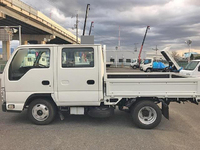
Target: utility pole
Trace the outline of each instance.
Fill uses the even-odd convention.
[[[192,41],[191,40],[188,40],[184,42],[188,45],[189,49],[189,52],[188,63],[190,62],[191,51],[191,47]]]
[[[118,48],[120,51],[120,25],[119,27],[119,33],[118,44]]]
[[[157,48],[157,44],[155,49],[153,48],[151,49],[156,51],[156,61],[157,59],[157,51],[160,49]]]
[[[135,47],[135,52],[137,52],[137,44],[139,43],[134,43]]]
[[[85,34],[86,22],[87,22],[88,12],[90,10],[89,6],[90,8],[90,4],[87,4],[85,18],[83,32],[83,37]]]
[[[89,32],[89,35],[91,35],[91,32],[93,25],[94,22],[92,20]]]
[[[78,22],[79,24],[78,18],[78,14],[77,12],[76,19],[76,41],[78,45]]]

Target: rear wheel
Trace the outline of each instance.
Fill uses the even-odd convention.
[[[134,105],[135,106],[131,108],[131,114],[134,122],[139,128],[146,129],[150,129],[154,128],[161,122],[162,114],[160,108],[159,109],[158,105],[151,101],[141,101]]]
[[[36,124],[41,125],[45,125],[50,123],[54,120],[56,113],[56,107],[54,103],[48,100],[42,99],[37,99],[33,101],[32,101],[28,108],[28,116],[31,121]]]

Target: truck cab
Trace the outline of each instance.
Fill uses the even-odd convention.
[[[87,46],[82,47],[78,45],[64,45],[66,46],[58,45],[31,45],[33,46],[27,45],[29,46],[21,46],[13,53],[6,66],[2,76],[2,87],[5,88],[6,96],[6,110],[15,111],[22,111],[25,107],[26,103],[31,103],[31,97],[34,97],[36,95],[49,95],[58,106],[65,106],[70,105],[74,106],[79,105],[79,106],[88,105],[100,105],[101,101],[103,98],[103,82],[102,82],[104,71],[101,66],[103,63],[103,59],[101,47],[97,45]]]
[[[200,77],[200,60],[192,60],[184,69],[180,71],[180,74],[183,75],[194,77]]]
[[[151,72],[153,67],[153,58],[146,58],[145,60],[144,58],[143,64],[141,66],[142,69],[140,69],[146,72]]]
[[[134,69],[135,69],[139,67],[138,59],[132,59],[131,64],[130,62],[130,66]]]

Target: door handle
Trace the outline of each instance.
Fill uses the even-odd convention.
[[[49,85],[51,83],[47,80],[43,80],[42,83],[44,85]]]
[[[87,80],[87,84],[90,85],[96,84],[95,83],[95,81],[93,80]]]

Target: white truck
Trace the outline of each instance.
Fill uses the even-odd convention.
[[[180,71],[180,74],[183,75],[194,77],[200,77],[200,60],[192,60],[184,69]]]
[[[167,72],[171,71],[174,72],[178,72],[182,69],[177,63],[172,56],[171,56],[169,51],[170,47],[166,47],[165,49],[161,51],[161,53],[166,60],[169,64],[168,66],[165,66],[163,63],[156,60],[155,59],[155,62],[153,58],[148,58],[144,59],[143,63],[140,66],[140,70],[143,71],[147,72],[158,71]]]
[[[131,64],[130,62],[130,66],[134,69],[139,68],[139,66],[138,59],[132,59]]]
[[[109,117],[113,115],[115,108],[130,113],[134,122],[139,128],[150,129],[156,127],[161,121],[162,114],[169,119],[168,105],[172,102],[182,102],[189,101],[198,105],[200,98],[200,79],[196,78],[189,78],[173,73],[106,73],[105,46],[97,45],[24,45],[17,48],[13,53],[11,57],[8,61],[4,70],[1,83],[2,109],[5,112],[21,112],[28,108],[28,116],[33,123],[41,125],[48,124],[53,121],[57,113],[63,118],[62,111],[67,111],[73,115],[82,115],[87,114],[93,117]],[[30,53],[37,53],[35,61],[32,66],[23,64],[23,60]],[[40,64],[43,54],[49,61],[44,64]]]

